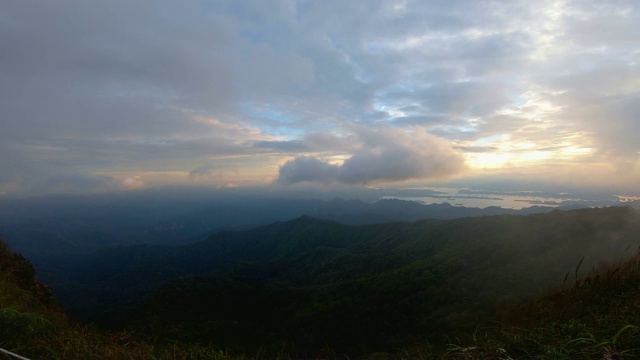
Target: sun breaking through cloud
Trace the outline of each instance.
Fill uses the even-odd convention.
[[[144,173],[145,187],[174,183],[251,186],[276,178],[280,187],[300,182],[358,184],[499,175],[508,177],[534,173],[551,182],[566,182],[567,176],[599,169],[592,177],[632,191],[640,175],[640,120],[640,2],[628,0],[606,2],[593,0],[489,1],[297,1],[268,0],[243,4],[233,0],[193,1],[111,1],[100,3],[37,0],[8,2],[0,15],[0,42],[4,51],[0,61],[0,193],[23,194],[124,189],[140,185],[133,176]],[[125,186],[120,175],[131,179]]]

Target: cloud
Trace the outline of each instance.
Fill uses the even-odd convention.
[[[303,152],[308,150],[307,146],[302,143],[303,142],[297,141],[257,141],[253,146],[257,148],[263,149],[267,149],[286,152]]]
[[[218,186],[222,184],[226,184],[231,183],[229,180],[229,173],[233,171],[231,169],[223,167],[223,164],[213,164],[213,163],[197,167],[197,168],[190,171],[188,177],[190,181],[206,183]]]
[[[588,131],[601,155],[614,155],[618,157],[636,158],[640,148],[638,137],[640,130],[640,123],[637,116],[640,110],[640,84],[637,79],[640,78],[640,63],[628,64],[622,61],[609,61],[605,64],[601,64],[597,69],[576,70],[569,74],[557,77],[549,82],[549,87],[560,94],[548,97],[548,101],[556,104],[561,108],[560,115],[565,121],[575,124],[580,124],[583,130]]]
[[[298,157],[287,162],[280,168],[278,183],[289,184],[301,182],[330,182],[334,181],[350,184],[367,184],[375,182],[394,182],[415,179],[442,179],[458,174],[465,168],[463,155],[452,148],[450,144],[443,140],[429,134],[420,127],[401,129],[385,127],[376,129],[358,128],[357,138],[361,144],[342,165],[334,165],[313,157]]]
[[[37,185],[39,187],[44,191],[50,191],[54,188],[53,192],[68,193],[97,192],[102,192],[112,190],[115,188],[115,182],[113,178],[106,176],[78,174],[68,174],[51,177],[47,179],[45,182]]]
[[[301,182],[311,182],[330,183],[337,180],[337,176],[341,166],[332,165],[314,157],[302,156],[288,161],[280,168],[277,182],[284,184],[293,184]]]
[[[145,188],[146,186],[141,176],[133,176],[123,179],[120,184],[122,190],[137,190]]]
[[[0,191],[14,194],[27,192],[33,194],[61,193],[70,194],[95,193],[101,193],[115,190],[119,187],[117,181],[111,177],[107,176],[82,173],[61,173],[55,174],[47,171],[42,173],[32,172],[33,176],[29,177],[17,177],[10,181],[0,181]]]
[[[32,0],[5,3],[0,16],[0,110],[0,189],[43,192],[63,190],[65,181],[51,180],[66,174],[111,174],[118,189],[121,176],[143,174],[147,186],[176,180],[210,181],[223,169],[225,180],[244,185],[264,182],[260,180],[277,174],[284,161],[294,158],[280,175],[281,182],[313,181],[354,184],[458,175],[461,155],[450,147],[469,155],[486,154],[486,158],[510,158],[501,171],[532,164],[510,155],[528,150],[562,155],[538,161],[541,166],[580,166],[606,163],[637,164],[640,102],[639,65],[640,4],[636,1],[504,1],[444,0],[422,1],[343,0],[307,1],[269,0],[247,3],[234,0],[184,1],[155,0],[90,2]],[[587,153],[576,162],[564,155],[573,151]],[[181,174],[169,179],[163,173]],[[427,134],[449,141],[448,145]]]
[[[189,179],[193,180],[206,179],[216,179],[221,177],[221,173],[219,168],[213,164],[207,164],[209,165],[204,165],[197,168],[189,172]]]
[[[229,169],[225,169],[221,164],[208,164],[206,165],[200,166],[194,169],[189,172],[189,180],[194,183],[205,184],[213,186],[217,188],[233,188],[239,186],[230,179],[234,176],[229,174]]]

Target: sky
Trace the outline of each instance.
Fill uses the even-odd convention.
[[[267,0],[227,1],[111,0],[107,1],[47,0],[8,0],[0,6],[0,194],[90,193],[139,189],[169,185],[227,187],[412,187],[495,179],[584,187],[607,187],[626,194],[639,195],[640,159],[640,1],[590,0],[489,1],[473,0],[420,1],[398,0]]]

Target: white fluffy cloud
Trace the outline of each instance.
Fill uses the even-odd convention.
[[[377,182],[393,182],[414,179],[443,179],[459,173],[464,169],[464,159],[462,154],[453,149],[448,143],[429,134],[421,128],[417,127],[402,129],[388,127],[375,129],[369,129],[360,127],[355,137],[361,145],[340,165],[334,165],[313,157],[298,157],[285,163],[280,169],[278,181],[282,183],[315,182],[330,182],[335,181],[351,184],[365,184]]]

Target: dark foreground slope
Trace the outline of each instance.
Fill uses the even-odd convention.
[[[502,323],[493,324],[477,329],[473,341],[449,345],[449,351],[439,355],[445,358],[457,358],[545,359],[640,359],[640,251],[635,255],[617,264],[608,266],[593,272],[564,289],[551,291],[538,299],[525,302],[509,311]]]
[[[245,359],[240,356],[234,356],[212,348],[194,345],[152,343],[143,341],[126,331],[115,333],[101,333],[87,326],[71,322],[52,299],[50,289],[36,279],[33,267],[21,255],[10,251],[4,240],[0,238],[0,349],[32,359],[99,360],[109,359],[113,360],[160,359],[213,359],[236,360]],[[15,360],[13,356],[0,351],[0,359]]]
[[[213,344],[252,352],[261,349],[275,353],[284,349],[297,353],[316,353],[328,347],[339,353],[360,355],[380,351],[390,352],[428,342],[446,344],[452,335],[471,334],[477,325],[494,318],[496,309],[511,305],[518,300],[585,274],[596,266],[628,257],[640,243],[640,214],[631,208],[612,207],[523,216],[498,216],[361,226],[350,226],[306,217],[249,230],[219,233],[200,243],[177,247],[143,246],[114,248],[102,251],[77,270],[75,280],[62,294],[68,306],[100,323],[111,326],[131,326],[154,337]]]

